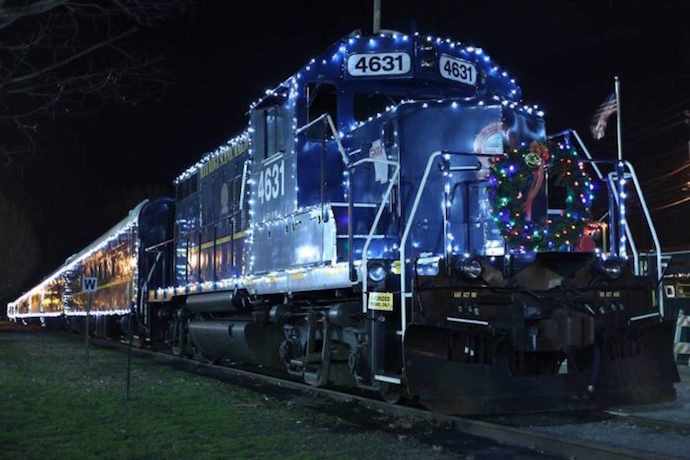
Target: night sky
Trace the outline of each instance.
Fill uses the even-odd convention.
[[[34,220],[40,244],[40,263],[24,287],[30,286],[125,216],[126,211],[144,197],[172,193],[172,180],[184,169],[246,126],[248,104],[293,73],[310,58],[355,29],[371,30],[371,1],[243,2],[218,1],[201,1],[165,25],[139,34],[136,46],[154,53],[162,53],[178,84],[160,101],[145,101],[136,106],[108,106],[84,116],[45,121],[38,134],[38,152],[20,160],[21,170],[0,170],[0,191],[22,202]],[[547,131],[554,132],[569,127],[576,128],[599,156],[615,158],[615,118],[611,118],[605,139],[597,142],[590,137],[588,127],[592,113],[613,89],[613,75],[621,76],[625,156],[638,168],[653,209],[688,195],[682,185],[690,179],[688,170],[656,182],[651,179],[688,162],[690,129],[684,122],[683,110],[690,110],[690,2],[465,1],[383,2],[382,28],[447,37],[481,47],[502,67],[518,80],[526,103],[540,105],[546,113]],[[666,249],[690,247],[689,203],[653,213]]]

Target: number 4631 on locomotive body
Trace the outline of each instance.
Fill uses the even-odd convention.
[[[380,392],[386,399],[415,398],[437,412],[478,413],[585,408],[672,398],[677,375],[672,356],[672,324],[664,319],[658,269],[642,273],[635,241],[625,218],[625,200],[632,196],[644,204],[632,164],[594,161],[573,131],[547,137],[542,112],[522,102],[520,87],[483,50],[436,37],[387,32],[375,36],[347,35],[250,106],[249,127],[175,179],[177,194],[169,232],[147,242],[138,254],[136,299],[139,334],[155,347],[220,360],[252,363],[281,370],[290,376],[320,386],[356,387]]]

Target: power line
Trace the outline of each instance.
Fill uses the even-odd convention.
[[[685,151],[687,147],[685,145],[678,147],[673,149],[665,151],[660,154],[650,157],[644,158],[640,160],[636,160],[636,165],[644,164],[664,158],[671,156],[681,151]]]
[[[653,132],[642,135],[642,134],[637,137],[629,139],[628,141],[623,143],[623,147],[629,147],[640,143],[651,138],[655,137],[664,132],[679,126],[687,124],[684,120],[680,120],[670,124],[660,126]]]
[[[690,163],[685,163],[685,164],[671,171],[660,176],[655,177],[651,179],[647,182],[647,185],[652,184],[664,179],[672,176],[690,167]]]
[[[685,124],[685,120],[679,120],[669,124],[659,124],[652,126],[648,129],[642,131],[638,130],[635,134],[628,136],[623,142],[623,148],[627,149],[642,142],[652,139],[666,131]],[[615,144],[613,144],[594,151],[597,154],[602,154],[615,148]],[[654,129],[654,132],[649,130]],[[671,120],[665,120],[666,122]]]
[[[652,209],[651,211],[658,211],[670,208],[686,202],[690,201],[690,196],[681,199],[661,206]]]

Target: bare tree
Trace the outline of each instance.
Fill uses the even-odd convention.
[[[37,261],[38,249],[31,222],[19,206],[0,194],[0,244],[0,300],[7,299],[10,295],[19,294],[20,285],[27,277]],[[0,311],[4,312],[4,305],[0,303]]]
[[[95,103],[135,104],[143,99],[158,95],[172,84],[172,78],[162,65],[161,57],[144,52],[137,43],[137,32],[143,28],[159,24],[184,7],[190,0],[0,0],[0,156],[9,162],[16,156],[35,148],[36,135],[43,122],[61,115],[83,113]]]

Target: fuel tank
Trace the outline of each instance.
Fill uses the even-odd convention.
[[[205,357],[212,359],[225,359],[250,364],[260,365],[282,371],[284,367],[279,355],[279,347],[283,337],[282,327],[275,325],[266,325],[244,320],[228,321],[200,321],[192,321],[189,325],[189,332],[192,342]]]

